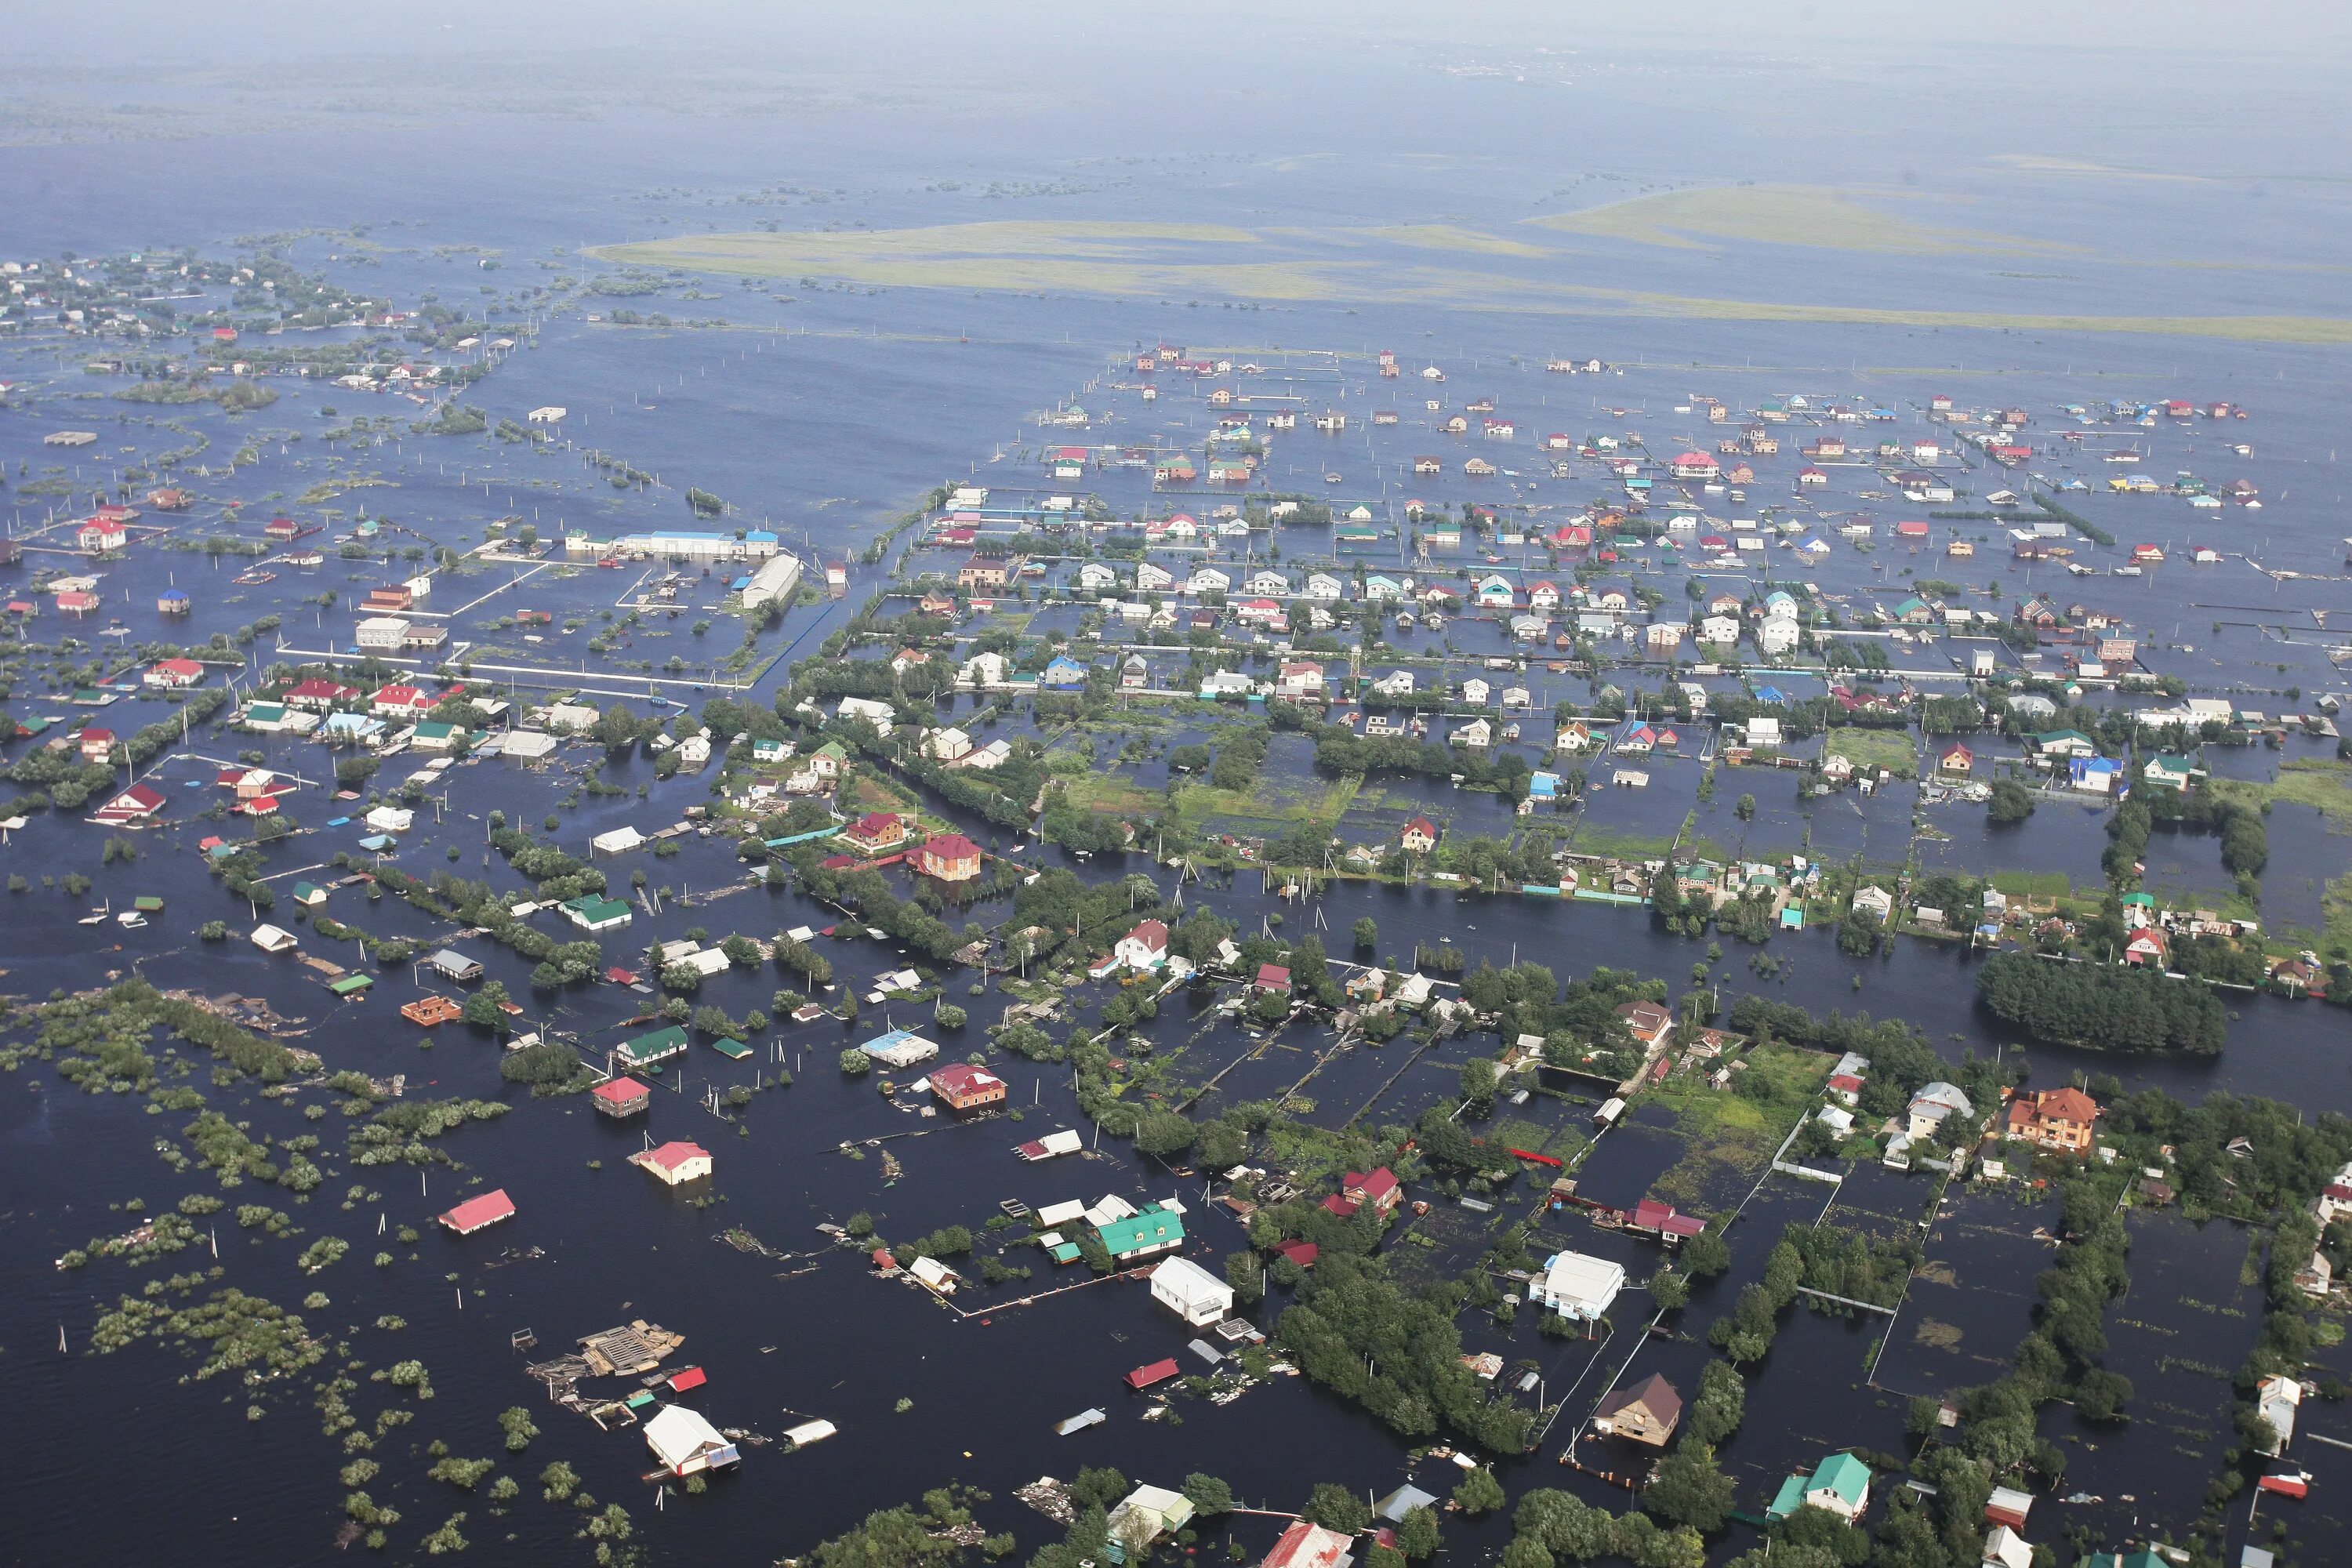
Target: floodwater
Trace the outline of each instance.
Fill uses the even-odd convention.
[[[1316,1481],[1383,1491],[1409,1478],[1448,1490],[1454,1469],[1297,1379],[1149,1422],[1119,1374],[1164,1354],[1195,1366],[1178,1326],[1139,1286],[1109,1281],[1021,1305],[1050,1276],[971,1292],[959,1314],[893,1283],[814,1228],[863,1210],[894,1240],[956,1223],[980,1229],[1001,1200],[1140,1199],[1182,1189],[1122,1144],[1041,1166],[1010,1147],[1045,1130],[1081,1126],[1059,1070],[999,1059],[1023,1121],[948,1126],[842,1077],[838,1052],[893,1016],[775,1031],[795,1082],[723,1119],[698,1102],[776,1064],[732,1063],[699,1047],[665,1079],[647,1123],[615,1126],[577,1099],[531,1102],[498,1079],[486,1037],[446,1026],[429,1048],[393,1011],[415,988],[386,973],[361,1004],[338,1003],[291,961],[194,941],[204,919],[250,923],[202,870],[196,816],[237,752],[316,779],[326,767],[314,747],[247,735],[194,735],[150,780],[172,799],[135,860],[101,868],[80,823],[37,816],[0,851],[35,886],[0,898],[0,969],[26,998],[136,973],[157,984],[262,997],[310,1031],[300,1041],[342,1069],[408,1074],[410,1094],[502,1099],[513,1111],[446,1142],[460,1168],[348,1170],[302,1201],[247,1184],[217,1216],[225,1282],[291,1306],[313,1289],[330,1299],[302,1316],[377,1369],[414,1357],[431,1369],[436,1393],[375,1454],[399,1548],[461,1509],[467,1535],[502,1562],[578,1561],[573,1520],[536,1500],[537,1469],[561,1458],[600,1500],[623,1502],[655,1562],[755,1561],[803,1551],[874,1510],[953,1479],[987,1489],[982,1520],[1028,1546],[1046,1531],[1009,1496],[1089,1463],[1173,1485],[1194,1469],[1226,1475],[1253,1503],[1294,1508]],[[1671,412],[1689,383],[1732,402],[1783,395],[1794,384],[1909,407],[1933,390],[2045,409],[2112,395],[2241,399],[2259,410],[2252,457],[2184,451],[2210,478],[2245,472],[2275,499],[2227,522],[2235,550],[2315,574],[2338,561],[2329,460],[2340,362],[2331,351],[2112,335],[1551,315],[1311,300],[1234,312],[1211,299],[709,286],[734,330],[625,330],[548,317],[535,341],[468,398],[502,417],[560,403],[571,447],[544,453],[402,434],[329,460],[323,431],[361,413],[412,409],[278,380],[281,400],[244,418],[79,398],[128,382],[84,374],[79,344],[11,349],[0,378],[37,384],[0,407],[1,512],[22,533],[64,503],[22,489],[26,472],[64,467],[79,493],[131,459],[208,441],[207,467],[250,440],[254,459],[196,481],[192,531],[256,521],[329,478],[382,477],[308,510],[392,517],[397,546],[477,542],[489,521],[511,516],[552,534],[690,524],[678,493],[691,484],[821,554],[848,556],[941,479],[1011,473],[992,451],[1035,444],[1034,419],[1147,342],[1392,346],[1457,367],[1574,429],[1701,427]],[[375,137],[359,131],[256,132],[227,143],[161,142],[14,151],[0,173],[10,245],[31,256],[194,242],[232,256],[237,236],[400,220],[368,247],[314,233],[289,243],[302,263],[408,301],[576,267],[568,252],[671,226],[737,226],[699,198],[823,166],[856,194],[807,224],[994,218],[1013,207],[910,187],[972,157],[951,133],[880,111],[839,117],[823,146],[780,149],[765,124],[714,130],[635,117],[553,129],[572,156],[550,160],[546,125],[467,121]],[[37,1434],[6,1480],[12,1556],[26,1562],[323,1560],[342,1521],[340,1447],[296,1394],[179,1380],[188,1367],[158,1344],[89,1353],[96,1318],[152,1271],[102,1261],[61,1273],[51,1261],[211,1179],[173,1175],[152,1147],[179,1121],[26,1065],[0,1092],[0,1393],[21,1431]],[[1792,1310],[1724,1456],[1746,1508],[1829,1447],[1900,1449],[1903,1399],[1984,1376],[2040,1265],[1990,1205],[1969,1199],[1931,1235],[1929,1257],[1948,1264],[1958,1300],[1923,1285],[1906,1311],[1960,1336],[1944,1346],[1897,1334],[1869,1384],[1882,1324]],[[1271,127],[1235,119],[1234,161],[1077,204],[1087,214],[1349,225],[1392,217],[1400,205],[1523,211],[1538,194],[1513,165],[1400,167],[1473,110],[1506,137],[1607,122],[1414,71],[1374,154],[1331,159],[1312,184],[1262,156],[1271,129],[1324,133],[1318,91]],[[1378,921],[1383,954],[1451,942],[1474,958],[1682,978],[1705,948],[1657,931],[1641,910],[1336,884],[1310,906],[1277,904],[1245,877],[1186,897],[1255,929],[1315,921],[1333,952],[1357,917]],[[644,1316],[688,1335],[682,1360],[709,1371],[695,1407],[724,1425],[772,1436],[810,1416],[842,1434],[803,1454],[757,1448],[704,1497],[669,1497],[656,1512],[637,1436],[546,1407],[509,1337],[535,1330],[543,1353],[609,1324]],[[2181,567],[2081,588],[2142,622],[2149,666],[2200,690],[2322,690],[2336,682],[2308,631],[2341,589]],[[1707,1324],[1759,1272],[1784,1223],[1813,1218],[1826,1194],[1793,1181],[1761,1188],[1735,1226],[1731,1272],[1696,1290],[1673,1333],[1643,1336],[1631,1310],[1605,1345],[1465,1321],[1465,1346],[1534,1361],[1562,1421],[1538,1455],[1502,1467],[1514,1491],[1564,1484],[1622,1507],[1624,1492],[1553,1462],[1590,1404],[1615,1379],[1662,1373],[1694,1387]],[[731,622],[698,634],[723,584],[695,579],[677,615],[649,617],[602,659],[585,639],[635,575],[549,570],[508,588],[453,626],[513,662],[636,697],[651,677],[702,682],[732,644]],[[1696,800],[1695,764],[1660,761],[1647,790],[1606,788],[1570,826],[1899,862],[1911,837],[1914,791],[1791,804],[1769,774]],[[239,589],[236,562],[143,548],[107,571],[100,620],[36,635],[182,642],[281,616],[298,648],[327,646],[336,621],[304,602],[387,579],[383,564],[341,562]],[[1827,932],[1780,938],[1769,983],[1720,964],[1727,1002],[1745,984],[1814,1010],[1866,1010],[1916,1023],[1952,1056],[2016,1047],[1973,1005],[1972,961],[1958,949],[1906,942],[1882,959],[1841,955]],[[2352,1110],[2341,1015],[2265,997],[2234,1001],[2229,1049],[2216,1062],[2122,1061],[2037,1047],[2035,1080],[2084,1071],[2193,1097],[2214,1089]],[[2226,1391],[2207,1373],[2129,1366],[2145,1427],[2083,1438],[2070,1475],[2142,1510],[2101,1524],[2187,1523],[2208,1470],[2181,1435],[2225,1420]],[[2163,1328],[2111,1332],[2137,1360],[2167,1336],[2214,1330],[2213,1364],[2251,1329],[2228,1226],[2145,1222],[2135,1233],[2133,1315]],[[729,891],[743,880],[730,847],[688,836],[675,858],[637,857],[667,912],[640,917],[605,950],[624,963],[655,939],[831,924],[831,913],[789,893]],[[411,874],[444,868],[517,884],[481,847],[493,810],[533,824],[557,806],[550,777],[489,761],[455,770],[395,862]],[[1321,1125],[1404,1123],[1451,1089],[1465,1047],[1334,1057],[1299,1089]],[[2102,820],[2047,806],[2011,831],[1930,809],[1929,865],[2096,873]],[[2294,225],[2284,200],[2250,216],[2213,193],[2172,191],[2161,215],[2135,190],[2041,205],[2059,227],[2106,244],[2227,213],[2260,243]],[[496,1413],[533,1407],[543,1434],[511,1468],[525,1497],[505,1511],[426,1480],[426,1444],[499,1453]],[[658,784],[646,761],[607,773],[626,791],[562,810],[561,842],[673,821],[706,790],[691,776]],[[608,987],[532,993],[528,964],[467,943],[534,1023],[607,1043],[639,999]],[[2286,809],[2273,819],[2275,920],[2310,921],[2314,886],[2343,873],[2341,840]],[[714,1202],[700,1207],[623,1163],[647,1130],[716,1152]],[[300,832],[266,853],[279,887],[355,840],[322,789],[294,797]],[[1451,826],[1500,833],[1511,825],[1493,798],[1389,780],[1367,830],[1441,805]],[[1723,259],[1591,240],[1596,265],[1677,288],[1719,288]],[[1294,1029],[1235,1071],[1222,1101],[1269,1097],[1296,1084],[1328,1041]],[[1816,574],[1833,592],[1893,596],[1942,563],[1834,550]],[[999,155],[1026,170],[1063,169],[1073,129],[1093,132],[1076,108],[1013,118]],[[2233,310],[2328,309],[2342,285],[2323,274],[2230,273]],[[2021,293],[1984,257],[1916,260],[1940,299],[2008,309]],[[1859,1223],[1913,1223],[1919,1179],[1857,1172],[1842,1200]],[[1624,165],[1680,179],[1722,123],[1643,117],[1666,143]],[[446,934],[395,901],[336,893],[324,912],[383,935]],[[480,1186],[504,1186],[520,1216],[455,1239],[428,1217]],[[813,647],[875,584],[795,612],[763,649]],[[1570,1215],[1546,1216],[1544,1237],[1625,1261],[1638,1282],[1655,1260]],[[342,1134],[290,1106],[214,1089],[256,1132]],[[2176,308],[2168,271],[2101,272],[2116,310]],[[1803,292],[1818,257],[1766,247],[1742,287]],[[740,1016],[791,981],[775,973],[726,973],[697,998]],[[2122,499],[2074,503],[2126,537],[2188,542],[2185,513],[2126,524]],[[1547,382],[1552,352],[1637,363],[1638,374],[1592,384]],[[1223,1213],[1195,1206],[1190,1251],[1211,1266],[1243,1242]],[[581,459],[595,447],[662,476],[661,490],[616,492]],[[168,911],[142,931],[79,926],[84,912],[156,895]],[[1467,1257],[1488,1231],[1534,1208],[1523,1182],[1494,1216],[1445,1215]],[[846,988],[903,956],[883,942],[825,949]],[[585,626],[531,646],[495,622],[519,606]],[[266,1240],[232,1224],[235,1205],[267,1201],[303,1237]],[[1609,1156],[1634,1174],[1671,1151],[1637,1120]],[[173,708],[131,695],[90,716],[119,732]],[[73,715],[68,690],[17,689],[11,715]],[[1187,1047],[1209,1072],[1249,1044],[1230,1027]],[[2210,840],[2168,844],[2190,880],[2219,876]],[[334,1234],[349,1257],[303,1277],[293,1255]],[[2008,590],[2074,592],[2055,574],[1995,569]],[[1502,647],[1499,628],[1448,628],[1464,658]],[[1499,1521],[1448,1526],[1457,1551],[1500,1543]],[[1892,180],[1912,154],[1876,142],[1853,155]],[[40,437],[61,426],[104,432],[79,458]],[[1168,1006],[1150,1033],[1173,1047],[1201,1024]],[[1420,254],[1380,238],[1347,241],[1387,268]],[[1315,449],[1285,448],[1290,480],[1320,488]],[[790,1255],[780,1260],[720,1245],[730,1226]],[[1106,1424],[1056,1438],[1051,1424],[1094,1405]],[[94,886],[78,900],[41,883],[88,868]],[[153,611],[179,585],[195,600],[185,624]],[[505,568],[436,588],[464,603]],[[414,1247],[375,1241],[379,1225],[425,1233]],[[134,1477],[139,1507],[95,1510]],[[2297,1528],[2342,1542],[2318,1505]],[[499,272],[440,245],[497,249]],[[2274,765],[2266,753],[2225,755],[2217,769]],[[1900,304],[1903,288],[1877,274],[1860,284]],[[1730,802],[1752,789],[1759,815],[1738,824]],[[362,1374],[364,1418],[391,1400]],[[2055,1539],[2057,1509],[2036,1514],[2035,1540]],[[1302,758],[1278,754],[1285,782],[1307,777]]]

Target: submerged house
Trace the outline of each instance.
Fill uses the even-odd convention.
[[[1616,1391],[1604,1398],[1595,1411],[1593,1424],[1597,1431],[1655,1447],[1664,1447],[1676,1429],[1683,1408],[1683,1399],[1661,1375],[1654,1373],[1640,1382]]]

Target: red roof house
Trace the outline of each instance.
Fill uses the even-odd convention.
[[[289,705],[316,710],[324,710],[358,698],[361,694],[357,689],[322,679],[312,678],[305,679],[288,690],[281,700]]]
[[[1402,1197],[1402,1184],[1388,1167],[1381,1166],[1363,1174],[1349,1171],[1342,1178],[1342,1193],[1356,1205],[1369,1204],[1384,1215],[1393,1209]]]
[[[517,1208],[503,1189],[497,1189],[460,1204],[438,1216],[441,1223],[458,1235],[467,1235],[514,1215]]]
[[[412,717],[429,712],[436,704],[432,697],[412,685],[394,683],[380,688],[370,700],[371,710],[381,717]]]
[[[1179,1373],[1179,1363],[1172,1358],[1166,1358],[1134,1369],[1124,1377],[1129,1387],[1139,1391],[1173,1377]]]
[[[91,820],[107,825],[120,825],[152,816],[165,804],[165,797],[145,784],[134,784],[93,814]]]
[[[1007,1084],[1000,1078],[982,1068],[959,1063],[941,1067],[929,1073],[929,1085],[935,1096],[955,1111],[962,1112],[1001,1103],[1007,1098]]]
[[[625,1076],[618,1076],[596,1086],[591,1092],[596,1109],[600,1113],[616,1118],[625,1117],[645,1110],[650,1102],[651,1091],[647,1086],[635,1079]]]
[[[1339,1568],[1353,1556],[1354,1537],[1301,1520],[1291,1524],[1262,1561],[1260,1568]]]
[[[155,688],[174,689],[191,687],[201,682],[205,674],[204,666],[194,660],[184,658],[173,658],[158,661],[142,677],[145,685]]]
[[[1645,1197],[1638,1203],[1628,1222],[1629,1228],[1654,1234],[1664,1238],[1677,1239],[1698,1236],[1704,1231],[1705,1222],[1696,1216],[1680,1214],[1671,1205]]]
[[[1292,989],[1291,973],[1287,967],[1271,963],[1261,964],[1255,980],[1255,988],[1263,993],[1288,995]]]

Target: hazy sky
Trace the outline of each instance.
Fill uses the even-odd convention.
[[[2231,51],[2301,55],[2352,49],[2352,7],[2313,0],[2045,0],[1974,11],[1873,0],[1690,0],[1667,7],[1626,6],[1621,0],[1501,0],[1467,8],[1432,6],[1423,0],[1351,0],[1343,7],[1290,12],[1253,0],[1193,0],[1160,5],[1046,4],[1039,0],[910,0],[860,5],[759,3],[750,0],[244,0],[236,5],[194,7],[155,0],[88,0],[70,7],[16,6],[8,26],[11,52],[96,66],[131,57],[215,61],[411,49],[440,42],[476,47],[564,48],[604,43],[721,44],[832,51],[845,46],[872,59],[962,52],[1019,69],[1053,70],[1056,44],[1135,42],[1182,58],[1192,46],[1247,70],[1251,40],[1271,35],[1575,47],[1580,42],[1681,41],[1712,48],[1915,49],[1928,54],[1959,47]]]

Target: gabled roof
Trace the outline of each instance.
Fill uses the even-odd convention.
[[[1661,1374],[1654,1373],[1640,1382],[1620,1389],[1602,1400],[1593,1413],[1600,1417],[1612,1416],[1637,1405],[1643,1408],[1660,1424],[1671,1426],[1678,1421],[1684,1405],[1681,1397]]]
[[[1871,1481],[1871,1472],[1864,1463],[1851,1454],[1843,1452],[1826,1457],[1815,1468],[1808,1490],[1830,1490],[1851,1506],[1858,1507],[1865,1497]]]

